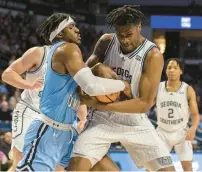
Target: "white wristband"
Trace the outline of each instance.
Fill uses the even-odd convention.
[[[94,75],[89,67],[84,67],[86,68],[83,68],[76,73],[73,78],[85,93],[91,96],[103,95],[107,95],[113,93],[119,92],[124,90],[125,89],[125,85],[122,81],[118,80],[109,79],[98,77]]]

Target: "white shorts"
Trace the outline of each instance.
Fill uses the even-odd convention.
[[[16,106],[16,107],[13,112],[12,123],[12,141],[11,150],[15,147],[21,152],[23,152],[24,141],[24,137],[27,130],[32,121],[37,118],[35,118],[39,113],[31,109],[24,104],[23,104],[19,102]]]
[[[103,112],[97,111],[88,115],[88,120],[86,129],[80,134],[74,146],[72,157],[78,156],[85,157],[89,159],[93,165],[102,159],[103,157],[108,151],[110,147],[111,143],[117,142],[121,142],[128,152],[136,165],[139,167],[145,166],[146,163],[152,160],[163,157],[170,159],[170,155],[169,152],[162,141],[157,134],[153,126],[145,114],[124,115],[116,114],[108,112]],[[172,162],[168,165],[171,166]]]
[[[175,151],[179,157],[180,161],[192,161],[193,159],[193,150],[191,141],[189,141],[185,140],[186,134],[189,128],[187,127],[185,127],[174,132],[170,132],[166,131],[163,129],[159,127],[156,130],[161,139],[163,140],[165,144],[169,151],[171,151],[173,147]]]

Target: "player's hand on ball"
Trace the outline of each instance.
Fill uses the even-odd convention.
[[[189,129],[187,133],[187,135],[185,139],[189,141],[191,141],[195,138],[196,128],[192,127],[190,128]]]
[[[94,109],[99,102],[96,97],[91,96],[84,94],[86,95],[80,95],[80,98],[81,104],[85,104],[89,107],[94,107]]]
[[[125,89],[123,91],[124,94],[129,98],[133,97],[132,96],[131,88],[130,84],[126,81],[123,81],[125,85]]]
[[[82,91],[80,87],[77,87],[76,93],[77,91],[77,97],[78,95],[80,99],[80,103],[83,104],[85,104],[89,107],[95,107],[98,102],[97,98],[92,96],[90,96],[84,93],[83,90]]]

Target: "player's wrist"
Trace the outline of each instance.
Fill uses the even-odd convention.
[[[29,83],[31,82],[29,82],[25,80],[24,79],[23,85],[24,89],[31,89],[32,88],[32,84]]]
[[[197,126],[193,125],[190,127],[195,130],[197,129]]]

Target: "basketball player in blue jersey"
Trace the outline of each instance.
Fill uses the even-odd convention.
[[[115,27],[115,34],[106,34],[102,36],[96,45],[92,55],[88,60],[88,65],[93,66],[99,62],[103,63],[111,67],[117,74],[119,79],[125,80],[131,83],[132,99],[108,104],[106,105],[99,103],[94,97],[90,97],[85,95],[81,96],[82,101],[89,106],[95,108],[88,115],[90,120],[88,126],[81,134],[75,143],[72,156],[68,169],[70,171],[87,171],[103,158],[102,157],[109,151],[111,143],[117,142],[121,142],[128,152],[136,165],[139,167],[144,167],[152,171],[175,171],[169,152],[155,130],[155,129],[145,114],[153,105],[160,80],[164,63],[163,57],[156,45],[145,38],[141,34],[141,27],[143,24],[145,18],[143,13],[139,10],[138,6],[132,5],[126,5],[114,10],[107,15],[107,24],[111,27]]]
[[[40,47],[33,47],[29,49],[19,58],[15,61],[3,72],[2,76],[2,80],[7,83],[17,88],[24,89],[23,93],[21,95],[21,100],[17,104],[13,113],[12,124],[12,144],[10,153],[13,161],[12,166],[8,171],[14,171],[16,168],[18,163],[22,158],[22,154],[24,142],[24,137],[27,130],[29,126],[33,120],[38,118],[40,110],[39,111],[40,94],[42,86],[42,82],[44,75],[44,71],[46,67],[46,58],[50,48],[49,46],[44,46]],[[83,104],[79,109],[77,113],[80,120],[77,125],[77,129],[80,133],[83,128],[86,120],[86,116],[87,112],[84,110],[86,109]],[[57,165],[56,171],[64,170],[63,166]],[[27,73],[24,80],[20,74]]]
[[[79,98],[77,97],[76,90],[78,84],[84,92],[90,96],[103,95],[109,94],[121,91],[126,91],[131,88],[128,83],[124,81],[101,78],[93,75],[90,68],[84,64],[80,50],[77,45],[81,40],[79,31],[70,15],[61,13],[54,14],[47,18],[37,29],[37,34],[40,39],[40,41],[47,45],[51,45],[49,53],[47,57],[47,64],[44,79],[44,83],[40,101],[40,119],[33,121],[29,127],[25,136],[25,142],[23,152],[23,158],[18,165],[16,171],[51,171],[55,170],[57,163],[66,168],[72,148],[72,141],[76,133],[72,125],[76,117],[76,113],[80,104]]]

